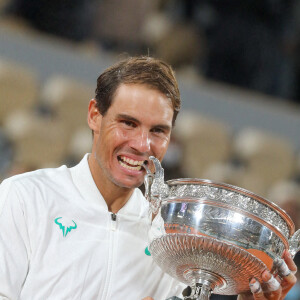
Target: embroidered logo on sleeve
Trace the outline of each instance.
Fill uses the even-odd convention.
[[[73,224],[62,219],[62,217],[57,217],[54,221],[59,227],[62,231],[63,235],[63,237],[66,237],[69,232],[73,229],[75,230],[77,228],[77,224],[72,220]]]
[[[148,248],[148,245],[145,249],[145,253],[147,256],[151,256],[151,254]]]

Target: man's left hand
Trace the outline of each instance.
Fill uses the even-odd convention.
[[[287,294],[295,284],[297,280],[295,274],[297,271],[297,267],[292,258],[289,251],[285,250],[284,255],[282,260],[275,260],[274,265],[278,271],[278,275],[275,277],[267,270],[264,271],[261,276],[264,283],[262,287],[259,282],[255,277],[250,280],[250,287],[251,293],[244,294],[238,295],[238,300],[280,300],[284,299]]]

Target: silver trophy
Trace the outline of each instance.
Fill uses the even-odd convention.
[[[289,215],[275,204],[242,188],[226,184],[199,179],[177,179],[164,182],[164,171],[158,159],[150,157],[156,169],[154,174],[145,166],[147,173],[145,177],[145,197],[150,203],[150,210],[149,214],[151,225],[149,232],[149,250],[154,260],[163,271],[191,288],[191,294],[190,299],[208,300],[212,292],[216,294],[233,295],[249,291],[249,280],[255,276],[262,284],[261,273],[267,268],[272,271],[274,259],[281,258],[285,249],[289,249],[293,257],[300,249],[300,229],[296,233],[294,224]]]

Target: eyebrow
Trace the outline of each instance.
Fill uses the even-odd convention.
[[[129,121],[132,121],[138,124],[142,123],[137,119],[129,115],[123,114],[118,114],[117,117],[119,119],[125,119]],[[152,127],[157,128],[159,128],[169,131],[171,130],[171,127],[169,125],[163,124],[158,124]]]

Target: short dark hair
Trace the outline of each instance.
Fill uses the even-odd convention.
[[[102,115],[104,116],[111,105],[113,98],[118,87],[122,84],[144,84],[159,91],[165,95],[171,100],[174,112],[173,116],[172,125],[174,126],[176,118],[181,106],[180,94],[173,70],[171,66],[161,60],[150,57],[142,56],[137,57],[130,57],[115,64],[104,71],[97,79],[97,85],[95,98],[97,103],[96,105]]]

